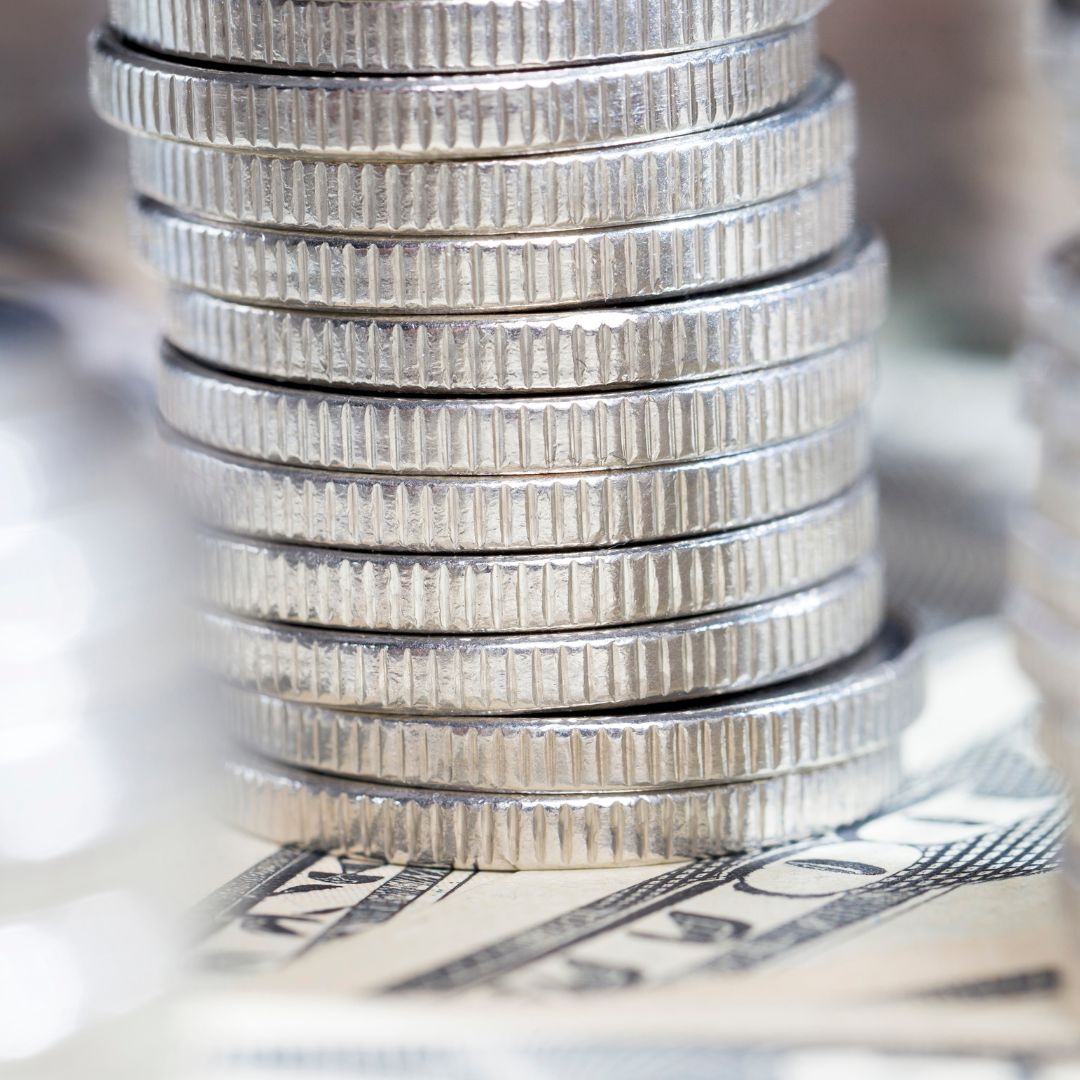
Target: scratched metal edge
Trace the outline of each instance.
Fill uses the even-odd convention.
[[[677,385],[623,389],[596,395],[461,398],[342,395],[323,390],[270,385],[210,369],[166,347],[159,370],[158,405],[165,423],[187,439],[235,455],[274,464],[373,473],[475,476],[567,472],[677,464],[751,450],[792,440],[835,426],[867,406],[877,383],[877,350],[874,340],[864,340],[792,364]]]
[[[243,66],[370,74],[459,73],[543,68],[619,60],[705,48],[768,33],[815,17],[828,0],[543,0],[525,5],[513,0],[466,2],[459,0],[316,0],[109,0],[110,22],[126,37],[156,51],[193,59]]]
[[[331,778],[247,758],[231,761],[224,769],[224,815],[233,824],[276,841],[379,857],[388,861],[495,870],[627,866],[669,862],[779,844],[834,829],[871,814],[899,789],[901,773],[899,748],[893,747],[835,764],[764,779],[710,787],[660,792],[583,796],[505,796],[402,788]]]
[[[648,140],[752,119],[785,106],[806,91],[817,69],[817,38],[811,21],[769,35],[715,48],[644,59],[532,72],[397,78],[340,77],[208,68],[175,62],[127,46],[107,27],[92,35],[90,52],[91,100],[103,119],[125,130],[196,144],[240,149],[293,151],[307,155],[487,157]]]
[[[921,711],[924,698],[922,651],[910,628],[894,618],[869,647],[852,659],[779,688],[673,709],[605,715],[462,717],[380,715],[299,703],[230,686],[222,687],[222,721],[233,740],[268,759],[344,777],[410,786],[507,793],[574,793],[675,788],[748,780],[837,762],[893,743]]]
[[[696,216],[770,200],[816,182],[851,163],[856,148],[854,89],[835,69],[825,68],[805,96],[783,111],[750,123],[648,142],[530,157],[400,163],[313,160],[202,147],[156,138],[131,139],[132,184],[138,193],[188,214],[234,224],[361,234],[469,235],[549,232],[619,226]]]
[[[228,299],[266,304],[381,313],[455,313],[547,309],[711,291],[780,274],[811,263],[842,245],[854,228],[854,185],[847,169],[820,182],[762,204],[667,222],[579,232],[468,238],[373,238],[232,226],[187,217],[141,198],[135,202],[135,243],[146,262],[171,285],[197,289]]]
[[[417,392],[534,393],[688,381],[777,365],[838,347],[877,331],[885,316],[888,266],[883,243],[865,227],[829,259],[781,279],[732,292],[662,303],[520,315],[376,317],[260,307],[218,299],[197,291],[169,290],[166,334],[178,348],[224,368],[276,380],[344,388]]]
[[[801,511],[840,494],[868,471],[870,461],[869,419],[863,414],[830,430],[763,449],[674,466],[541,476],[493,477],[396,477],[388,475],[320,471],[262,464],[212,451],[172,435],[163,441],[163,458],[179,498],[196,519],[218,530],[246,536],[368,551],[493,552],[581,549],[689,537],[755,524]]]
[[[263,623],[217,612],[204,612],[198,620],[198,648],[205,666],[231,683],[291,700],[393,713],[438,714],[504,714],[626,707],[751,690],[808,674],[856,654],[876,636],[884,620],[883,574],[880,560],[872,556],[826,582],[780,598],[726,612],[635,626],[522,635],[392,635]]]
[[[255,541],[249,538],[202,532],[196,537],[194,567],[197,592],[208,605],[250,618],[295,624],[407,633],[513,633],[590,628],[667,620],[745,606],[827,580],[870,554],[878,542],[878,500],[874,484],[868,477],[835,498],[801,513],[754,526],[695,539],[574,552],[513,555],[442,555],[378,554]]]

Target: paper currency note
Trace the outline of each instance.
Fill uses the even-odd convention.
[[[1056,1068],[1073,1047],[1075,1027],[1061,1001],[1062,930],[1055,867],[1064,811],[1058,783],[1035,749],[1031,731],[1032,696],[1012,664],[1009,643],[999,623],[985,620],[944,631],[930,638],[931,704],[909,740],[911,777],[902,793],[873,819],[823,838],[765,852],[663,867],[607,871],[501,874],[396,867],[287,849],[273,850],[205,902],[201,992],[237,1021],[227,1039],[209,1039],[237,1068],[257,1065],[277,1047],[319,1054],[360,1049],[345,1031],[412,1055],[397,1061],[394,1075],[447,1075],[472,1058],[458,1036],[478,1020],[499,1030],[505,1053],[547,1046],[533,1061],[535,1075],[638,1075],[619,1056],[599,1052],[625,1039],[665,1042],[677,1075],[695,1075],[715,1058],[695,1058],[694,1041],[735,1054],[765,1077],[791,1069],[794,1053],[811,1073],[840,1051],[807,1051],[807,1043],[901,1051],[935,1055],[979,1048],[1010,1069],[1016,1055]],[[312,1025],[265,1023],[285,1005]],[[558,1030],[564,1055],[537,1033]],[[245,1042],[244,1023],[264,1033]],[[398,1022],[410,1016],[411,1038]]]

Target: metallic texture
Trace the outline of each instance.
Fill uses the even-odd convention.
[[[201,644],[206,665],[232,683],[292,700],[382,712],[424,714],[502,714],[622,707],[754,689],[807,674],[855,654],[876,636],[883,619],[883,584],[880,562],[872,557],[825,583],[788,596],[728,612],[635,626],[529,635],[389,635],[260,623],[209,612],[202,618]]]
[[[166,458],[175,471],[179,493],[198,519],[216,529],[253,537],[372,551],[510,552],[601,547],[703,535],[765,521],[803,510],[839,494],[864,474],[870,462],[866,417],[859,417],[837,427],[781,445],[682,465],[600,472],[511,477],[400,477],[358,473],[328,472],[257,463],[211,451],[174,438],[166,445]]]
[[[241,71],[179,63],[130,47],[108,28],[95,35],[91,44],[91,96],[104,119],[132,132],[223,148],[295,152],[308,157],[390,158],[493,157],[642,141],[746,121],[787,106],[809,87],[817,67],[817,43],[814,23],[807,22],[776,33],[715,48],[635,60],[533,72],[389,78]]]
[[[679,385],[624,389],[597,395],[570,394],[553,397],[414,397],[339,395],[323,390],[270,385],[221,374],[166,348],[159,380],[159,408],[170,427],[194,441],[230,453],[267,462],[400,475],[497,475],[581,471],[669,464],[699,460],[785,442],[837,425],[868,405],[876,379],[876,345],[866,339],[836,351],[780,367]]]
[[[736,784],[671,791],[582,796],[536,795],[519,797],[392,787],[323,776],[244,757],[226,766],[224,816],[238,826],[275,841],[402,862],[495,870],[630,866],[694,858],[791,841],[852,822],[873,812],[895,792],[900,778],[899,751],[895,747],[825,767]]]
[[[679,708],[592,715],[463,718],[391,716],[308,705],[228,687],[224,699],[227,728],[236,741],[265,757],[321,772],[400,785],[511,793],[573,793],[663,789],[736,782],[834,763],[892,744],[920,712],[923,696],[921,654],[907,625],[893,621],[857,658],[780,687]]]
[[[700,49],[771,32],[816,16],[827,0],[535,0],[527,4],[514,0],[110,0],[110,21],[126,37],[155,51],[237,66],[370,74],[396,74],[507,71],[621,60],[628,58]]]
[[[832,68],[824,70],[805,97],[788,109],[751,123],[637,144],[569,151],[562,154],[481,160],[393,162],[333,161],[222,150],[154,138],[131,139],[134,190],[186,214],[253,226],[370,234],[484,235],[594,229],[696,216],[769,200],[824,179],[852,162],[856,140],[854,98],[851,86]]]
[[[379,312],[459,313],[550,308],[708,291],[782,273],[806,264],[839,247],[852,232],[854,197],[851,174],[844,171],[819,183],[765,203],[693,218],[586,232],[476,238],[368,237],[246,228],[190,218],[143,199],[137,202],[136,235],[143,257],[171,283],[230,299],[266,304]]]
[[[178,347],[215,365],[273,380],[395,392],[521,393],[679,382],[774,366],[843,345],[877,331],[885,314],[887,285],[886,254],[880,239],[863,230],[831,258],[779,279],[730,292],[668,302],[523,315],[375,318],[237,304],[192,291],[170,292],[167,334]]]
[[[877,543],[877,499],[873,484],[867,479],[837,498],[803,513],[743,529],[675,542],[573,552],[512,555],[447,555],[369,554],[264,542],[218,534],[201,534],[197,550],[199,592],[207,604],[251,618],[298,624],[405,633],[514,633],[606,627],[681,618],[753,604],[824,581],[868,556]]]

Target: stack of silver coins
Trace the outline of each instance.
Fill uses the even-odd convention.
[[[1021,664],[1037,685],[1044,700],[1041,736],[1050,758],[1073,791],[1080,790],[1080,232],[1053,250],[1038,270],[1027,301],[1027,333],[1018,355],[1025,412],[1042,438],[1042,458],[1033,505],[1017,520],[1013,535],[1011,612]],[[1040,57],[1052,89],[1065,105],[1066,128],[1074,138],[1080,133],[1080,0],[1052,0],[1043,29]],[[1063,880],[1069,909],[1080,942],[1080,814],[1075,813],[1065,848]],[[1076,988],[1080,990],[1080,961],[1073,966]]]
[[[160,394],[171,464],[199,522],[205,659],[226,684],[228,725],[240,751],[228,766],[228,813],[240,825],[279,840],[403,861],[490,869],[643,864],[739,850],[811,835],[863,817],[886,802],[899,780],[899,735],[920,709],[920,670],[910,625],[885,615],[866,412],[875,380],[875,333],[885,313],[886,265],[881,241],[853,224],[854,107],[851,85],[818,57],[814,20],[822,0],[113,0],[110,25],[92,41],[93,90],[100,112],[131,134],[138,245],[171,285]]]

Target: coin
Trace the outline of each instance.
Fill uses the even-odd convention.
[[[803,510],[841,493],[864,474],[870,462],[866,418],[860,417],[837,427],[777,446],[682,465],[570,474],[497,478],[403,476],[334,472],[255,463],[172,438],[164,448],[181,497],[199,520],[217,529],[246,536],[370,551],[510,552],[601,547],[703,535],[765,521]]]
[[[276,386],[220,374],[166,348],[159,383],[159,408],[168,425],[193,441],[238,455],[269,462],[379,473],[445,475],[504,475],[634,467],[692,461],[784,442],[838,424],[868,404],[876,376],[876,347],[871,339],[785,366],[680,385],[629,389],[601,394],[505,398],[346,396],[321,390]]]
[[[1017,643],[1017,654],[1021,667],[1047,696],[1072,708],[1080,708],[1080,681],[1077,674],[1080,669],[1080,627],[1018,587],[1013,593],[1009,603],[1009,614]]]
[[[906,623],[892,620],[871,646],[853,659],[774,689],[705,701],[691,706],[628,710],[608,715],[457,717],[384,715],[303,704],[231,687],[224,689],[225,720],[231,736],[260,755],[299,767],[388,784],[495,792],[570,793],[650,790],[735,782],[833,763],[892,744],[921,710],[923,694],[921,654]]]
[[[594,229],[696,216],[773,199],[823,179],[851,163],[856,139],[853,90],[834,68],[821,72],[807,94],[789,108],[754,122],[643,143],[569,151],[560,154],[479,160],[394,162],[332,161],[201,147],[155,138],[134,138],[131,144],[134,188],[142,194],[185,213],[240,224],[366,234],[484,235]]]
[[[870,558],[824,583],[781,598],[726,612],[633,626],[524,635],[389,635],[255,622],[226,614],[206,613],[201,638],[206,665],[228,680],[251,689],[300,701],[384,712],[424,714],[522,713],[621,707],[753,689],[800,676],[855,654],[875,636],[882,622],[882,573],[877,559]]]
[[[468,239],[423,237],[381,238],[259,229],[193,219],[143,199],[137,202],[136,236],[144,258],[172,284],[199,289],[224,298],[261,303],[380,312],[466,313],[564,307],[708,291],[781,273],[811,262],[843,244],[853,225],[853,192],[851,175],[844,171],[817,184],[762,204],[696,217],[603,230]]]
[[[235,759],[226,766],[225,815],[233,824],[276,842],[375,857],[391,862],[446,865],[483,870],[582,868],[641,865],[714,855],[790,841],[850,823],[874,812],[895,792],[900,780],[899,752],[889,749],[820,768],[734,784],[670,791],[581,796],[554,795],[506,796],[395,787],[322,776],[250,758]]]
[[[815,16],[826,0],[723,0],[537,0],[526,5],[512,0],[397,0],[110,0],[110,21],[124,36],[155,51],[239,66],[376,74],[442,73],[531,69],[687,51],[768,33]]]
[[[521,555],[433,556],[358,553],[263,542],[217,534],[203,534],[198,541],[198,589],[207,603],[248,617],[283,622],[394,632],[431,633],[512,633],[610,626],[666,620],[747,605],[824,581],[870,554],[877,541],[877,500],[873,484],[867,479],[833,500],[796,515],[752,527],[689,540],[561,554],[548,552]]]
[[[1028,594],[1080,627],[1080,539],[1036,512],[1030,511],[1015,523],[1012,531],[1010,550],[1010,579]]]
[[[669,302],[521,315],[372,317],[262,307],[221,300],[200,292],[172,290],[169,296],[168,337],[185,351],[218,366],[275,380],[397,392],[522,393],[687,381],[777,365],[837,347],[873,333],[884,318],[887,291],[885,250],[879,239],[863,229],[834,256],[782,278],[728,292]]]
[[[740,122],[777,110],[799,97],[814,79],[818,46],[812,21],[771,34],[714,48],[649,58],[530,72],[396,78],[243,71],[179,63],[127,46],[108,28],[95,34],[91,43],[91,94],[98,111],[108,121],[129,131],[203,145],[349,158],[489,157],[641,141]]]

